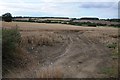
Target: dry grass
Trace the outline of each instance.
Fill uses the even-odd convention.
[[[73,30],[72,32],[80,33],[79,32],[79,31],[76,30],[80,30],[80,32],[81,33],[82,30],[84,36],[88,39],[92,41],[97,43],[97,41],[101,41],[99,42],[107,44],[109,43],[117,41],[115,40],[120,36],[117,36],[117,30],[118,32],[117,28],[97,28],[93,27],[95,28],[82,27],[78,26],[78,27],[71,25],[55,24],[51,24],[35,23],[29,23],[17,22],[13,22],[11,23],[4,23],[3,26],[7,27],[11,26],[12,27],[16,25],[17,24],[18,26],[23,26],[21,27],[20,27],[22,36],[22,39],[20,45],[21,43],[20,47],[26,48],[27,47],[31,47],[35,48],[33,47],[44,46],[42,45],[47,46],[53,46],[57,43],[62,43],[66,38],[65,34],[69,32],[64,33],[64,36],[58,33],[55,33],[55,31],[50,31],[52,29],[57,30],[68,30],[72,29]],[[38,67],[36,72],[32,74],[34,74],[35,78],[60,78],[64,77],[63,70],[64,72],[64,68],[62,66],[54,65],[55,66],[52,65],[45,67],[42,67],[44,68]],[[23,50],[18,48],[18,52],[22,55],[18,55],[24,58],[23,59],[27,58],[28,54],[25,53],[27,52]],[[113,64],[116,63],[115,65],[116,67],[117,61],[116,61],[114,62],[113,63]],[[48,31],[46,31],[42,29],[45,29],[50,30]],[[32,60],[32,57],[30,61],[32,61],[35,59]],[[31,64],[34,66],[36,65]],[[81,37],[81,34],[79,34],[80,35]],[[28,60],[27,62],[29,62]],[[29,65],[28,67],[30,67]],[[116,68],[115,70],[117,70]],[[29,71],[28,73],[30,73]],[[74,31],[75,30],[77,31]],[[113,35],[110,35],[111,34]],[[32,73],[32,70],[31,71]]]
[[[12,59],[8,59],[10,60],[9,63],[11,60],[10,67],[9,65],[7,66],[3,66],[3,72],[2,73],[3,77],[6,77],[4,76],[10,73],[14,73],[12,72],[16,69],[17,70],[20,68],[24,68],[31,63],[32,59],[31,55],[28,55],[25,50],[19,47],[18,48],[17,46],[16,51],[14,55],[16,57]]]
[[[2,26],[4,27],[8,27],[7,28],[16,26],[16,25],[20,27],[21,30],[29,30],[27,31],[34,30],[117,30],[117,28],[107,27],[98,27],[100,28],[96,27],[87,27],[83,26],[85,27],[81,26],[68,25],[64,24],[53,24],[41,23],[37,23],[23,22],[9,22],[11,23],[6,22],[2,22]]]
[[[61,78],[65,75],[63,75],[63,70],[62,66],[46,66],[48,67],[43,67],[42,69],[36,72],[36,77],[39,78]]]
[[[64,38],[62,35],[49,32],[48,33],[44,32],[37,32],[36,34],[36,32],[32,34],[30,32],[30,36],[29,33],[27,35],[23,35],[22,37],[21,44],[20,42],[21,46],[25,46],[24,47],[29,45],[40,46],[44,46],[42,45],[48,46],[52,46],[56,43],[61,43]]]

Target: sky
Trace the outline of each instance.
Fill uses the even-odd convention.
[[[4,14],[4,13],[8,12],[12,14],[12,16],[23,16],[40,17],[68,17],[73,18],[90,17],[107,18],[118,18],[118,4],[119,0],[90,0],[92,1],[88,0],[0,0],[0,15]]]

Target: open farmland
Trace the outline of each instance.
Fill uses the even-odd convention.
[[[118,35],[118,30],[117,28],[103,27],[86,27],[69,25],[61,24],[55,24],[35,23],[18,22],[14,22],[6,23],[8,22],[3,22],[3,27],[9,28],[16,27],[16,26],[20,29],[21,37],[22,38],[19,46],[24,52],[25,56],[28,56],[29,60],[25,60],[26,63],[29,63],[26,67],[22,68],[14,69],[10,70],[9,68],[9,73],[4,74],[3,77],[11,78],[96,78],[113,77],[117,77],[118,73],[117,71],[118,67],[117,68],[118,62],[118,50],[118,39],[120,35]]]
[[[117,28],[108,27],[110,28],[106,27],[99,27],[101,28],[93,27],[89,27],[85,26],[87,27],[83,26],[85,27],[81,26],[68,25],[64,24],[53,24],[41,23],[37,23],[23,22],[14,22],[6,23],[8,22],[3,22],[2,24],[3,26],[8,28],[13,27],[14,27],[18,26],[20,29],[21,30],[117,30]]]

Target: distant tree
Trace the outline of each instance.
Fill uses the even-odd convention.
[[[80,18],[80,20],[99,20],[99,18],[95,18],[89,17],[82,17],[84,18]]]
[[[12,17],[11,13],[6,13],[2,15],[2,20],[7,22],[11,22],[12,21]]]

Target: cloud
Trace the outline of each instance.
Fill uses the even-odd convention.
[[[31,3],[35,3],[48,2],[53,2],[57,3],[64,2],[119,2],[119,0],[3,0],[5,1],[1,0],[0,1],[1,2],[9,3],[13,3],[20,2],[18,3],[22,2]]]
[[[42,13],[54,15],[59,15],[57,16],[62,15],[60,16],[64,15],[63,16],[71,15],[75,12],[74,7],[69,6],[71,5],[67,6],[69,4],[57,3],[47,3],[43,2],[45,3],[34,3],[36,4],[30,3],[19,4],[13,3],[3,3],[1,4],[0,2],[0,4],[2,7],[2,12],[7,12],[7,11],[15,13],[18,12],[22,13],[20,12],[29,13],[31,12],[32,13]]]
[[[79,6],[81,8],[117,8],[118,6],[118,5],[114,3],[116,2],[90,2],[88,3],[84,3]]]
[[[62,2],[63,1],[65,0],[60,0],[61,2],[53,2],[55,1],[53,0],[29,0],[30,1],[32,2],[27,2],[28,0],[12,0],[14,2],[11,2],[7,0],[3,1],[4,0],[0,1],[0,15],[4,13],[9,12],[13,14],[15,16],[19,15],[24,16],[26,15],[31,16],[62,16],[73,17],[90,16],[107,17],[112,17],[116,16],[115,13],[116,15],[114,8],[118,9],[117,8],[116,6],[117,2],[116,4],[109,2],[81,2]],[[110,13],[103,13],[99,14],[100,12],[104,12],[107,11]],[[53,1],[51,2],[48,1]],[[55,0],[57,1],[59,0],[57,0]],[[72,0],[70,0],[72,1],[74,0]],[[78,0],[75,0],[76,1]]]

